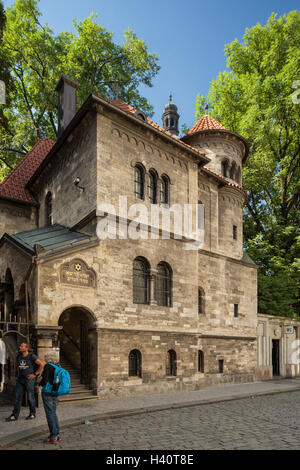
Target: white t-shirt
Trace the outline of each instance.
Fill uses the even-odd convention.
[[[0,364],[6,364],[6,347],[5,343],[1,338],[0,340]]]

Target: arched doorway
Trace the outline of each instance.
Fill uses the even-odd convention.
[[[60,353],[62,361],[69,363],[75,369],[80,373],[80,382],[91,388],[95,389],[97,381],[97,337],[94,325],[94,318],[88,310],[82,307],[71,307],[64,311],[59,318],[59,325],[61,328],[59,332],[59,339]]]

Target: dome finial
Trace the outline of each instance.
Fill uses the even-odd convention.
[[[177,107],[172,101],[172,94],[170,91],[169,98],[169,103],[165,105],[163,114],[162,118],[163,124],[164,129],[165,129],[172,133],[173,135],[178,136],[179,132],[178,127],[179,115],[177,111]]]
[[[205,112],[206,114],[204,115],[208,116],[208,112],[209,106],[210,105],[206,104],[204,110],[205,108]]]

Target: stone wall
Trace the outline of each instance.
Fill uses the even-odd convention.
[[[33,189],[41,205],[39,213],[39,227],[44,227],[46,222],[45,203],[48,192],[52,193],[52,224],[56,223],[71,227],[76,224],[93,210],[96,209],[96,194],[97,190],[96,165],[96,121],[95,114],[90,114],[85,117],[81,123],[66,140],[59,149],[49,165],[43,172],[41,177],[34,183]],[[80,178],[80,186],[84,187],[84,191],[74,185],[74,180]]]
[[[204,313],[199,315],[199,330],[205,334],[232,335],[249,337],[248,336],[256,337],[257,317],[257,268],[241,262],[236,261],[232,258],[206,252],[202,250],[198,255],[198,283],[203,292],[204,309]],[[234,317],[234,304],[238,304],[238,316]]]
[[[36,228],[37,224],[37,219],[36,208],[0,199],[0,239],[4,233],[12,234],[29,230]]]

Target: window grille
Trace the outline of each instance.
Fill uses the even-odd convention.
[[[133,265],[133,303],[140,304],[149,304],[150,294],[150,270],[149,263],[145,259],[139,258],[135,258]]]
[[[142,367],[142,360],[140,351],[135,349],[136,350],[132,350],[129,354],[129,376],[136,376],[141,377]]]
[[[162,176],[161,180],[160,195],[160,199],[162,204],[164,204],[169,205],[170,201],[170,187],[169,180],[167,176]]]
[[[157,202],[157,176],[155,172],[154,171],[150,171],[149,174],[149,197],[150,201],[152,204],[156,204]]]
[[[166,365],[166,375],[176,376],[177,374],[177,366],[176,353],[174,350],[170,350],[167,352]]]
[[[140,199],[144,199],[144,172],[143,168],[138,165],[136,167],[135,165],[134,180],[134,188],[135,196]]]
[[[165,263],[161,263],[157,266],[156,289],[156,299],[159,306],[168,306],[168,307],[172,305],[172,275],[171,270]]]

